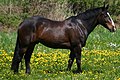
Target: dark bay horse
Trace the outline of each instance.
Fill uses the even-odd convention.
[[[27,19],[22,22],[18,28],[16,45],[14,53],[14,58],[13,56],[11,68],[15,73],[18,72],[19,66],[19,64],[24,56],[26,68],[26,73],[30,73],[30,59],[35,46],[39,42],[46,46],[51,48],[62,49],[68,49],[71,51],[70,53],[67,70],[71,70],[71,66],[72,66],[74,59],[76,59],[77,67],[77,71],[75,71],[79,73],[82,72],[81,67],[81,55],[82,47],[84,47],[89,34],[91,33],[98,24],[100,24],[104,27],[108,29],[110,32],[114,32],[116,29],[115,25],[108,11],[108,4],[106,7],[104,4],[104,7],[100,7],[88,10],[75,16],[70,17],[62,21],[55,21],[38,16],[35,16]]]

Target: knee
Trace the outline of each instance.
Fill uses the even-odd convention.
[[[24,58],[26,62],[30,62],[30,57],[26,55],[25,54]]]
[[[12,61],[13,63],[20,62],[21,58],[18,53],[16,56],[15,55]]]
[[[68,62],[70,63],[73,63],[73,60],[71,59],[70,58]]]

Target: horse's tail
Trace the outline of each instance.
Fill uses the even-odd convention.
[[[17,36],[16,44],[14,52],[14,55],[12,61],[11,70],[14,70],[14,65],[15,67],[16,63],[18,60],[19,51],[20,47],[19,38],[19,33]]]

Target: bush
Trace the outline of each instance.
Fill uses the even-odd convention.
[[[74,14],[85,11],[87,9],[96,7],[103,6],[103,3],[105,3],[101,0],[19,0],[21,1],[17,0],[2,0],[0,4],[0,22],[4,23],[3,24],[8,26],[9,27],[14,27],[18,26],[19,22],[23,19],[27,18],[28,16],[39,15],[55,20],[62,20],[69,16],[70,16],[74,13],[72,12],[76,13]],[[119,4],[120,6],[120,1],[116,0],[104,0],[107,2],[105,2],[106,4],[109,3],[111,7],[110,8],[110,13],[111,11],[112,15],[116,15],[116,16],[120,14],[120,9],[118,8],[120,8]]]
[[[19,16],[15,15],[11,15],[7,14],[9,15],[0,15],[0,21],[3,25],[7,25],[8,28],[13,27],[17,27],[20,22],[21,22],[21,18]]]

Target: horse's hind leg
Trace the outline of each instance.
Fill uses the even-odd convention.
[[[71,50],[68,63],[68,66],[67,70],[71,70],[72,65],[74,61],[75,55],[74,51],[72,50]]]
[[[15,51],[14,56],[12,62],[12,64],[11,69],[14,70],[14,73],[17,73],[19,68],[19,64],[22,60],[23,57],[26,50],[26,48],[19,48],[18,51]]]
[[[16,70],[16,72],[18,72],[17,69],[17,65],[16,67],[17,63],[16,64],[17,60],[17,57],[19,53],[19,45],[18,40],[17,40],[15,49],[14,54],[12,61],[11,70]]]
[[[23,48],[20,46],[19,39],[19,35],[17,38],[16,45],[13,58],[12,61],[11,70],[14,70],[15,73],[18,72],[19,64],[21,61],[25,51],[25,48]]]
[[[35,45],[34,43],[33,43],[29,45],[25,55],[24,57],[25,59],[26,71],[27,74],[30,74],[30,59],[34,49]]]

